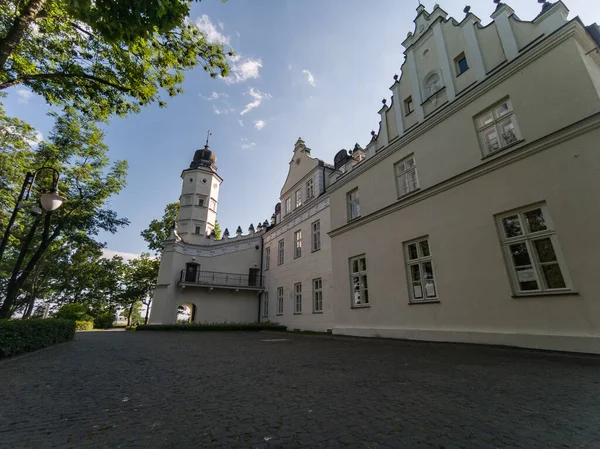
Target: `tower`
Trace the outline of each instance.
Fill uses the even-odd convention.
[[[180,199],[180,206],[178,216],[179,234],[186,242],[194,244],[202,244],[214,229],[218,202],[218,193],[223,179],[217,174],[216,155],[208,148],[208,141],[203,149],[198,149],[195,153],[189,168],[183,171],[181,177],[183,181]]]

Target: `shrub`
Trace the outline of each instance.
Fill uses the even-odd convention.
[[[77,321],[75,322],[76,328],[75,326],[76,330],[92,330],[94,327],[94,322],[92,321]]]
[[[136,330],[140,331],[156,331],[171,330],[194,331],[254,331],[269,330],[284,331],[288,328],[285,326],[269,323],[213,323],[211,324],[178,324],[156,325],[138,325]]]
[[[115,319],[115,315],[114,312],[106,311],[97,316],[94,320],[93,324],[94,328],[101,329],[106,329],[111,328]]]
[[[54,314],[54,318],[71,320],[76,321],[89,321],[93,319],[92,316],[89,315],[88,310],[84,305],[77,303],[73,303],[71,304],[66,304],[60,307],[60,309]]]
[[[0,320],[0,357],[5,357],[25,352],[32,351],[73,339],[75,332],[75,322],[70,320],[54,319],[41,319],[39,320]]]

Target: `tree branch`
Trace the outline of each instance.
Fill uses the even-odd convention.
[[[43,7],[46,0],[30,0],[25,7],[22,13],[15,21],[4,38],[0,40],[0,70],[3,71],[7,61],[23,38],[29,26],[35,19]]]
[[[131,94],[131,89],[122,86],[92,75],[58,72],[60,73],[39,74],[25,75],[19,78],[7,81],[1,84],[0,85],[0,90],[30,81],[41,80],[45,80],[65,78],[78,78],[109,86],[118,90],[124,93]]]

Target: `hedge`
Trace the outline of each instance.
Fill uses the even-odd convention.
[[[43,348],[55,344],[67,341],[73,339],[75,334],[75,321],[55,319],[35,319],[33,320],[0,320],[0,357],[6,357]]]
[[[138,325],[136,329],[138,331],[159,331],[170,330],[193,331],[259,331],[266,330],[285,331],[287,326],[267,323],[214,323],[212,324],[178,324],[156,325]]]
[[[94,326],[94,321],[75,321],[76,329],[77,330],[93,330]]]

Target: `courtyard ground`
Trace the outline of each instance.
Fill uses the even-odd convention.
[[[264,333],[224,332],[79,332],[74,341],[20,357],[0,361],[0,448],[199,448],[204,447],[305,448],[600,448],[600,357],[553,354],[491,347]]]

